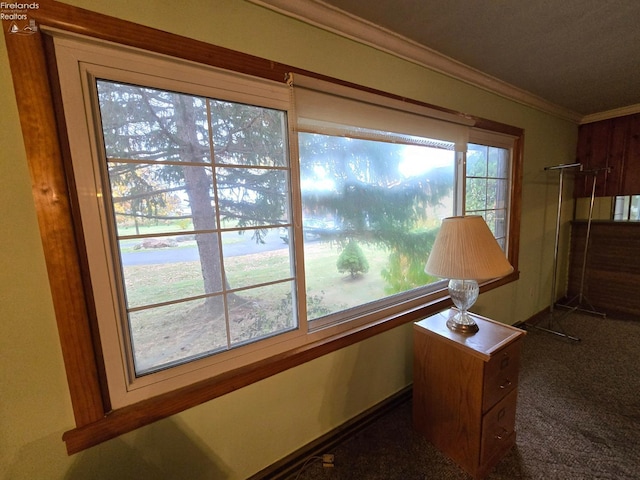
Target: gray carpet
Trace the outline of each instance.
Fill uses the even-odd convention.
[[[524,341],[518,396],[518,406],[516,422],[517,444],[490,473],[488,480],[541,479],[549,480],[606,479],[619,480],[640,479],[640,321],[607,319],[573,313],[561,319],[561,327],[568,333],[581,339],[578,343],[530,327]],[[335,463],[334,468],[323,468],[321,460],[312,459],[291,478],[302,480],[330,479],[405,480],[446,479],[470,479],[468,475],[413,431],[411,423],[411,402],[407,401],[334,449]],[[545,319],[539,326],[548,326]],[[557,330],[558,322],[550,325]]]

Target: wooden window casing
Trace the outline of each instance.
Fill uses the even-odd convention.
[[[42,241],[76,426],[63,435],[68,453],[72,454],[158,420],[180,412],[265,378],[401,325],[427,316],[450,305],[450,299],[445,295],[432,302],[353,331],[346,331],[162,395],[119,409],[111,409],[105,383],[99,343],[96,339],[96,323],[81,230],[74,222],[76,208],[71,174],[67,176],[69,157],[60,99],[52,85],[57,85],[51,39],[40,27],[47,27],[96,38],[276,81],[283,81],[287,72],[296,72],[398,99],[399,97],[350,84],[285,65],[56,2],[42,2],[39,9],[30,11],[29,15],[39,28],[32,35],[14,35],[9,32],[9,21],[2,21],[32,184],[32,190]],[[513,156],[509,233],[509,260],[514,267],[514,274],[481,286],[481,292],[517,280],[523,143],[524,133],[522,129],[480,118],[474,118],[476,128],[500,132],[516,137]]]

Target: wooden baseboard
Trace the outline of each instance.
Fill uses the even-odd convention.
[[[285,480],[299,471],[307,460],[312,457],[330,453],[336,446],[365,428],[396,407],[411,399],[412,395],[412,384],[403,389],[312,442],[302,447],[275,463],[252,476],[247,480],[260,480],[264,479],[275,480]]]
[[[544,309],[533,315],[526,320],[520,322],[516,322],[513,326],[517,328],[526,329],[526,325],[535,325],[549,315],[550,309],[548,307]]]

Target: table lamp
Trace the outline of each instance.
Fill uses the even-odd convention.
[[[451,299],[459,311],[447,321],[447,325],[451,330],[464,333],[474,333],[478,331],[478,326],[468,313],[468,309],[475,303],[479,293],[478,281],[502,277],[512,272],[513,269],[482,216],[459,216],[444,218],[425,267],[425,272],[438,277],[449,279],[448,288]]]

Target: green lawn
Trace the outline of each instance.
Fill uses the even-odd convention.
[[[180,361],[226,349],[229,341],[233,345],[281,332],[293,327],[293,307],[287,298],[293,282],[287,282],[239,291],[228,305],[230,317],[227,322],[221,310],[213,311],[207,308],[201,299],[132,312],[129,317],[131,334],[138,371],[152,370],[168,363]],[[305,247],[307,274],[307,293],[315,307],[309,312],[335,312],[383,298],[385,283],[380,274],[386,263],[386,253],[373,247],[362,246],[370,265],[370,272],[353,277],[339,273],[336,264],[340,251],[338,247],[327,242],[313,242]],[[124,267],[129,308],[183,299],[204,294],[200,261]],[[229,285],[233,288],[241,288],[291,277],[287,248],[262,253],[230,257],[226,260],[225,269],[228,273]],[[317,310],[318,301],[323,310]]]
[[[305,249],[307,276],[307,291],[313,295],[322,295],[327,303],[327,307],[334,311],[344,306],[353,306],[375,300],[384,296],[384,282],[380,274],[386,263],[386,253],[373,247],[363,246],[362,248],[370,264],[369,272],[353,278],[348,274],[340,274],[335,266],[340,251],[337,246],[329,243],[313,243]],[[199,261],[151,265],[130,266],[124,268],[129,306],[146,305],[203,294],[204,290]],[[230,257],[225,264],[230,286],[234,289],[291,277],[287,248],[264,253]]]

